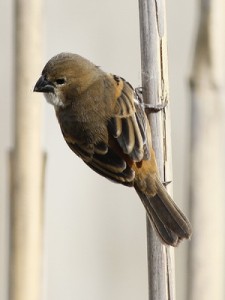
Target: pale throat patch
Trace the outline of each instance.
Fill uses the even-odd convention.
[[[64,104],[61,100],[56,94],[52,93],[44,93],[44,95],[46,99],[47,102],[55,106],[56,107],[63,107],[64,105]]]

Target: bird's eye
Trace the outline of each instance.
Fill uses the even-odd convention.
[[[65,84],[66,81],[65,78],[59,78],[55,80],[56,84],[61,85]]]

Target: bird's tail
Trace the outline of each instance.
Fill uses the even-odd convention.
[[[191,235],[191,226],[189,221],[177,206],[172,199],[159,179],[157,177],[156,182],[157,193],[153,198],[145,194],[136,186],[134,186],[147,212],[147,214],[151,222],[163,243],[169,245],[176,247],[182,239],[189,239]]]

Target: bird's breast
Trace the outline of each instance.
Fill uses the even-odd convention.
[[[88,121],[85,121],[77,120],[75,115],[72,115],[68,113],[61,113],[59,109],[56,113],[59,122],[63,135],[70,139],[82,144],[96,144],[100,142],[105,142],[107,143],[108,138],[108,134],[106,125],[104,121],[101,122],[92,120]]]

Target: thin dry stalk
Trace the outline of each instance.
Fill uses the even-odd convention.
[[[144,99],[146,103],[155,106],[162,103],[168,102],[169,88],[168,81],[167,58],[167,49],[165,11],[165,1],[143,0],[139,0],[140,25],[141,47],[142,69],[142,82]],[[175,300],[174,261],[174,254],[172,248],[163,246],[156,236],[147,218],[147,234],[148,256],[149,290],[149,300],[164,300],[168,299]],[[169,104],[162,112],[148,115],[151,127],[153,147],[155,151],[161,179],[166,182],[172,180],[171,153],[170,120]],[[170,195],[172,193],[172,186],[170,183],[169,188]]]

